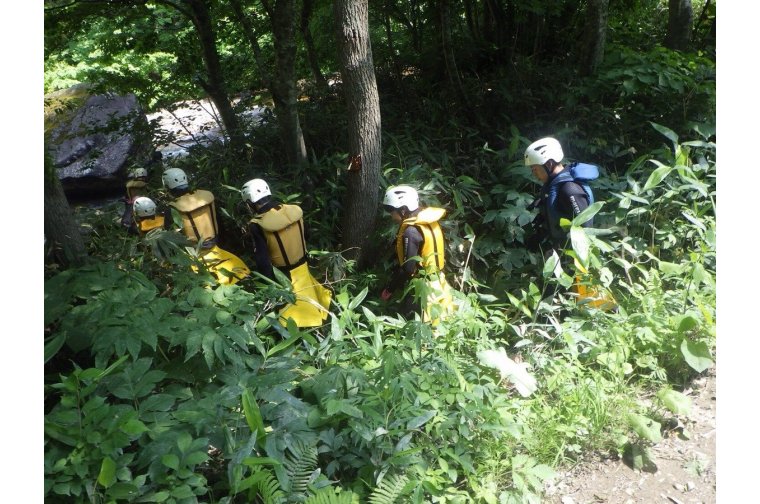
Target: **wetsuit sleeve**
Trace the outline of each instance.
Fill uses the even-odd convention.
[[[392,292],[404,286],[412,277],[416,273],[419,266],[418,262],[413,260],[411,262],[409,259],[418,255],[424,241],[422,233],[415,226],[408,226],[405,230],[403,237],[404,255],[405,261],[403,265],[396,268],[393,273],[387,289]]]
[[[577,216],[589,206],[588,196],[584,190],[579,184],[573,182],[569,182],[562,185],[560,189],[559,196],[560,214],[567,215]],[[593,224],[593,218],[583,224],[583,227],[591,227]]]
[[[262,228],[258,224],[250,223],[249,228],[250,234],[252,238],[253,252],[257,271],[263,275],[273,280],[275,279],[266,241]]]

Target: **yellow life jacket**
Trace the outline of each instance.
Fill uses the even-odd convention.
[[[200,257],[206,268],[216,279],[218,283],[224,285],[230,284],[235,284],[243,278],[249,275],[250,271],[246,264],[237,256],[229,252],[214,245]],[[190,265],[193,271],[198,272],[198,267],[194,265]]]
[[[216,213],[213,194],[206,190],[197,190],[190,193],[185,194],[168,204],[179,212],[181,216],[183,225],[183,232],[188,239],[193,242],[206,242],[216,238],[218,231]]]
[[[445,263],[445,249],[443,233],[438,222],[445,214],[445,210],[441,208],[427,207],[420,211],[418,215],[404,220],[399,227],[396,239],[396,246],[397,256],[400,266],[406,262],[403,239],[404,232],[408,226],[416,226],[422,234],[424,241],[418,255],[422,258],[422,266],[426,273],[430,274],[442,271]]]
[[[429,207],[420,211],[418,215],[404,220],[399,228],[396,240],[396,248],[399,264],[403,265],[406,259],[404,250],[403,235],[407,227],[412,225],[418,228],[422,234],[424,240],[419,255],[422,259],[422,266],[427,277],[426,284],[429,290],[427,295],[422,299],[423,315],[423,321],[429,322],[436,327],[441,319],[455,310],[450,287],[443,273],[445,261],[445,247],[443,233],[438,222],[445,214],[445,210],[441,208]]]
[[[150,231],[157,228],[162,228],[164,224],[164,216],[155,216],[153,217],[140,219],[136,220],[138,229],[141,235],[144,235]]]
[[[131,201],[138,197],[143,196],[147,196],[147,182],[140,180],[128,180],[126,184],[126,188],[127,198]]]
[[[594,284],[590,275],[576,275],[574,284],[571,289],[577,296],[577,305],[582,308],[592,307],[607,312],[615,311],[618,306],[617,302],[609,291],[602,286]]]
[[[272,265],[281,269],[290,270],[306,262],[306,250],[303,221],[303,211],[299,206],[283,204],[278,208],[273,208],[261,215],[254,217],[250,222],[257,224],[263,229],[270,258]]]
[[[279,313],[280,323],[287,326],[287,319],[292,318],[298,327],[313,327],[322,325],[328,316],[332,293],[314,278],[308,268],[308,264],[304,263],[289,271],[292,288],[296,298],[295,303],[286,305]]]

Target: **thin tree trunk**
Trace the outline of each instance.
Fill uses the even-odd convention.
[[[243,133],[232,107],[228,96],[217,49],[215,35],[210,14],[209,6],[206,0],[187,0],[187,4],[190,8],[191,19],[196,29],[201,44],[203,59],[208,73],[208,82],[200,81],[201,85],[211,98],[218,110],[223,124],[229,136],[232,149],[237,152],[244,152],[245,142]]]
[[[440,34],[440,52],[443,56],[447,76],[450,88],[458,100],[462,113],[469,119],[472,124],[476,124],[477,120],[461,79],[459,73],[453,49],[450,30],[450,0],[436,0],[438,11],[436,18],[437,24],[437,28]]]
[[[664,45],[669,48],[678,51],[688,51],[691,45],[691,41],[693,24],[693,12],[691,0],[669,0],[668,21],[668,29]]]
[[[595,74],[602,59],[603,61],[606,39],[609,0],[588,0],[586,14],[585,37],[581,53],[581,73],[586,76],[591,76]]]
[[[403,76],[400,62],[396,52],[391,21],[390,10],[388,1],[386,1],[386,8],[384,9],[383,18],[384,26],[388,43],[388,49],[390,50],[394,72],[394,80],[399,90],[401,90],[403,84],[402,80]],[[405,96],[404,92],[401,96]]]
[[[289,163],[299,167],[304,167],[308,164],[306,149],[298,113],[298,92],[295,79],[295,61],[297,50],[295,35],[295,0],[277,0],[272,11],[270,18],[273,30],[275,55],[275,77],[272,83],[273,97],[281,136]]]
[[[381,121],[378,92],[374,70],[368,23],[368,0],[335,0],[334,13],[344,86],[349,117],[348,125],[349,155],[352,162],[348,173],[346,206],[343,217],[343,242],[348,257],[356,259],[362,268],[368,239],[373,229],[379,198],[379,181],[381,161]]]
[[[78,226],[76,222],[49,154],[45,148],[44,161],[45,169],[44,192],[44,231],[46,244],[52,244],[53,257],[63,268],[75,267],[83,264],[87,257],[86,248]]]
[[[261,83],[262,86],[271,90],[271,74],[269,67],[266,63],[254,29],[240,2],[240,0],[229,0],[236,17],[242,28],[243,33],[248,42],[251,47]]]
[[[477,1],[473,7],[472,0],[464,0],[465,17],[467,26],[470,33],[474,41],[480,41],[481,35],[479,32],[477,18]]]
[[[301,15],[301,21],[300,30],[306,48],[309,65],[316,83],[319,90],[324,92],[329,89],[327,81],[321,71],[319,64],[316,50],[309,26],[309,22],[313,11],[313,0],[303,0],[303,5]]]

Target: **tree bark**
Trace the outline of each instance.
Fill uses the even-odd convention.
[[[230,4],[237,19],[242,28],[243,33],[248,42],[251,47],[261,83],[261,86],[271,90],[271,74],[269,67],[266,63],[254,29],[249,18],[245,13],[240,0],[230,0]]]
[[[309,65],[318,88],[322,93],[329,89],[327,81],[322,73],[320,68],[316,50],[309,26],[309,22],[313,11],[313,0],[303,0],[300,30],[306,48]]]
[[[64,268],[80,266],[84,263],[87,257],[86,247],[58,177],[51,158],[45,148],[44,168],[45,172],[44,187],[44,231],[46,243],[52,244],[53,256],[54,260]]]
[[[365,251],[370,234],[373,230],[379,199],[378,191],[381,161],[381,120],[378,94],[368,27],[368,0],[334,0],[334,14],[342,71],[342,76],[349,117],[348,124],[349,156],[352,162],[348,174],[346,204],[343,217],[343,243],[348,257],[358,260],[360,267],[364,266]]]
[[[245,141],[243,133],[229,100],[216,45],[216,40],[207,0],[186,0],[186,4],[190,9],[190,18],[196,30],[201,45],[202,55],[208,76],[208,82],[200,81],[201,85],[208,94],[219,112],[220,117],[230,139],[230,144],[233,150],[241,153],[245,151]],[[166,5],[175,5],[170,2]]]
[[[463,85],[458,69],[453,49],[453,44],[451,39],[450,24],[450,0],[434,0],[432,3],[437,6],[437,10],[435,18],[436,22],[436,28],[440,36],[439,52],[443,57],[447,78],[451,91],[457,98],[462,115],[465,115],[472,124],[477,124],[478,118],[475,116],[472,105]]]
[[[277,0],[273,5],[267,0],[262,0],[271,22],[274,39],[275,62],[274,67],[275,76],[271,83],[271,88],[281,139],[285,147],[285,151],[289,164],[301,168],[307,167],[308,161],[306,148],[297,107],[298,92],[295,79],[295,63],[297,48],[295,37],[295,0]]]
[[[586,12],[586,24],[584,29],[585,33],[581,55],[580,65],[582,74],[586,76],[590,76],[594,75],[603,59],[606,41],[606,36],[608,20],[608,14],[609,0],[588,0]]]
[[[691,45],[691,41],[693,24],[693,12],[691,0],[669,0],[668,21],[668,29],[664,44],[668,48],[678,51],[688,51]]]

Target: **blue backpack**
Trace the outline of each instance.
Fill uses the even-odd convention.
[[[559,217],[556,206],[557,195],[561,186],[567,182],[574,182],[582,187],[588,198],[589,206],[594,203],[594,196],[588,182],[599,178],[599,168],[595,165],[576,162],[567,166],[565,170],[553,179],[546,190],[547,198],[547,207],[551,215],[549,217],[549,224],[553,235],[559,235],[564,234],[559,228]]]

